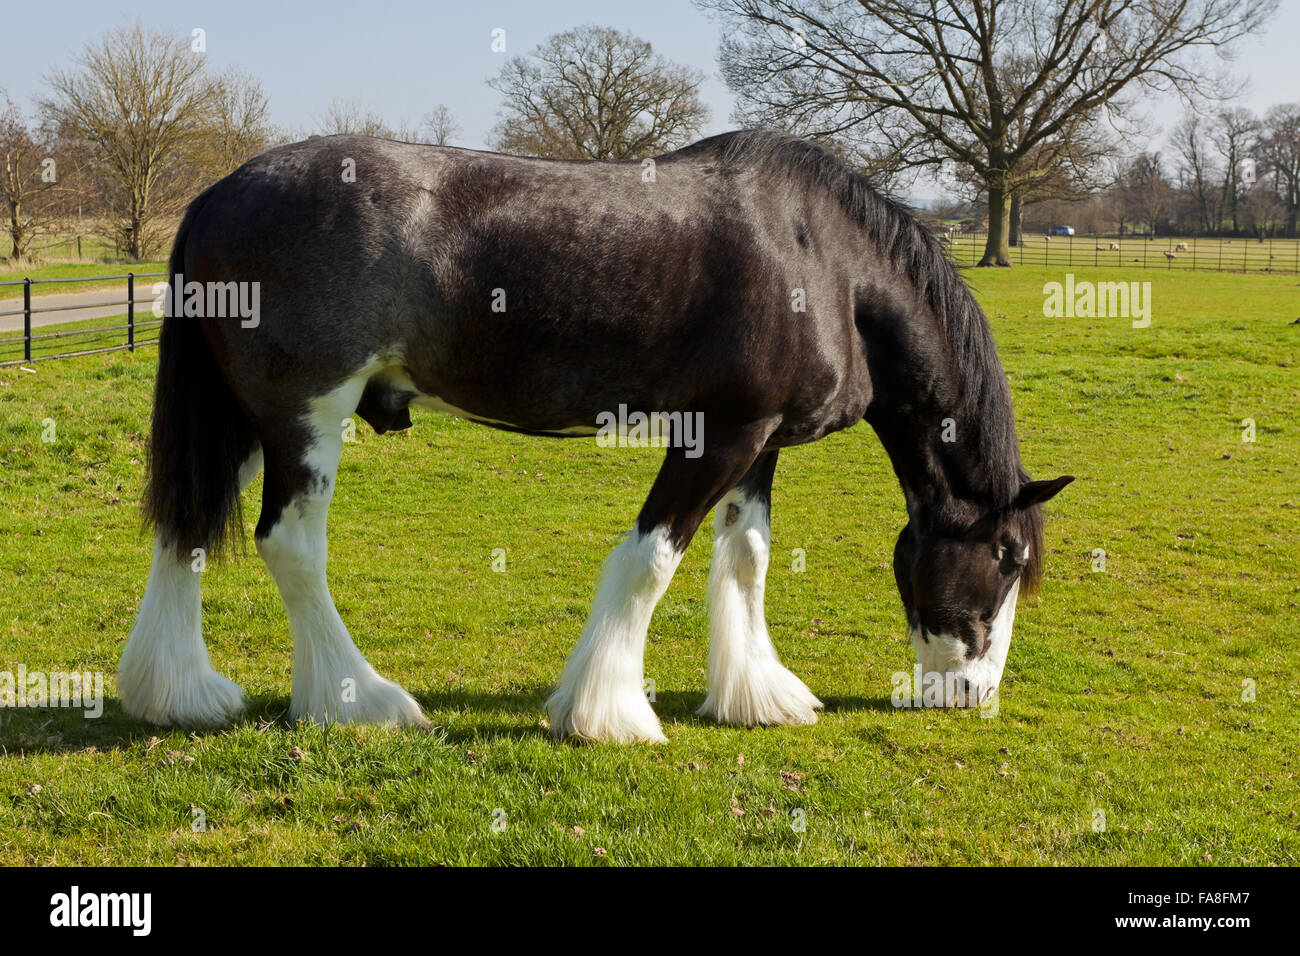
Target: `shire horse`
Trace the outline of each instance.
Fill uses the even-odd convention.
[[[554,736],[625,742],[665,739],[643,687],[643,654],[652,613],[700,522],[716,507],[714,550],[708,585],[710,644],[703,715],[741,726],[812,724],[822,703],[779,659],[764,619],[772,482],[780,451],[866,420],[878,434],[902,487],[908,518],[893,552],[894,573],[921,671],[946,677],[945,706],[985,700],[1002,678],[1018,596],[1035,585],[1043,558],[1042,505],[1072,479],[1033,481],[1021,465],[1009,390],[984,316],[937,241],[914,218],[832,155],[798,138],[745,130],[716,136],[644,162],[580,162],[534,159],[352,136],[317,137],[263,153],[197,197],[184,215],[170,259],[171,295],[162,328],[144,506],[156,543],[147,589],[119,670],[124,711],[157,724],[218,725],[241,713],[243,692],[211,666],[201,631],[200,575],[191,569],[196,548],[215,554],[241,528],[240,491],[265,471],[255,543],[284,600],[294,643],[291,718],[327,722],[426,724],[416,699],[373,669],[351,639],[326,585],[327,525],[347,420],[356,413],[379,432],[410,427],[410,404],[448,412],[497,428],[544,436],[594,435],[597,418],[623,406],[652,414],[688,414],[705,427],[697,449],[673,440],[635,523],[605,562],[588,621],[546,706]],[[245,322],[180,306],[182,284],[256,284],[259,317]]]

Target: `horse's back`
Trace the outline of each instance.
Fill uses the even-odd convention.
[[[843,322],[816,320],[819,284],[830,288],[839,277],[819,275],[817,260],[799,252],[793,234],[752,182],[700,159],[669,156],[654,165],[547,161],[357,137],[322,137],[268,151],[211,189],[190,233],[186,278],[261,281],[263,321],[254,334],[228,325],[214,331],[240,377],[298,376],[320,389],[376,362],[399,365],[416,388],[455,407],[538,430],[566,427],[621,404],[668,410],[709,402],[711,388],[725,388],[727,404],[768,414],[797,385],[816,406],[841,376],[826,361],[842,347]],[[792,312],[789,299],[795,286],[807,286],[815,314]]]

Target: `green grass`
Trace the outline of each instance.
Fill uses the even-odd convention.
[[[127,315],[123,315],[33,327],[32,357],[34,361],[40,361],[47,356],[56,356],[64,353],[108,348],[127,344],[128,336],[126,329]],[[138,306],[136,314],[137,327],[135,336],[138,347],[144,348],[157,339],[159,322],[151,312],[152,300],[146,300]],[[25,358],[22,329],[0,332],[0,363],[17,362]]]
[[[637,747],[555,745],[540,727],[545,697],[582,625],[600,561],[634,517],[657,468],[657,453],[514,436],[423,413],[409,432],[377,437],[362,429],[345,454],[331,519],[331,584],[341,613],[372,664],[416,693],[437,728],[431,732],[287,726],[291,644],[281,603],[255,553],[208,569],[204,627],[214,664],[251,694],[249,718],[227,731],[158,731],[121,715],[112,675],[144,587],[151,547],[139,534],[138,502],[155,350],[0,370],[0,669],[100,670],[109,675],[106,714],[96,721],[62,709],[0,713],[0,863],[118,864],[123,863],[766,863],[1287,864],[1300,858],[1297,647],[1300,375],[1297,278],[1075,272],[1077,278],[1150,279],[1155,297],[1152,327],[1134,330],[1125,319],[1044,319],[1042,286],[1060,270],[1025,269],[972,272],[1011,380],[1026,464],[1035,476],[1079,476],[1052,505],[1042,597],[1022,602],[998,715],[892,709],[889,675],[912,666],[889,560],[905,512],[887,458],[865,426],[783,454],[775,489],[768,619],[782,658],[828,705],[817,726],[755,731],[718,727],[692,715],[703,696],[707,630],[704,596],[711,531],[702,528],[653,620],[647,663],[669,744]],[[791,549],[807,549],[807,572],[791,572]],[[507,572],[491,572],[492,549],[507,549]],[[1255,420],[1257,442],[1242,443],[1242,419]],[[44,419],[55,420],[57,442],[41,442]],[[246,523],[256,520],[256,483],[247,496]],[[1097,548],[1108,553],[1104,574],[1090,569]]]

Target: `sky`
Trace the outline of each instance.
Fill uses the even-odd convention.
[[[38,0],[7,4],[4,35],[0,40],[0,88],[29,110],[46,90],[43,78],[52,67],[67,67],[80,49],[114,27],[138,21],[151,28],[186,34],[201,27],[214,71],[236,67],[257,77],[268,94],[275,123],[309,133],[334,99],[354,101],[385,119],[390,126],[415,125],[435,104],[447,104],[462,129],[457,145],[485,149],[500,106],[500,95],[486,84],[509,56],[525,54],[551,34],[583,24],[610,26],[641,36],[666,58],[702,70],[708,77],[700,92],[713,113],[705,135],[734,128],[732,96],[717,75],[716,55],[721,27],[687,0],[431,0],[392,3],[381,0],[317,0],[313,2],[152,0]],[[1281,0],[1281,11],[1264,35],[1242,42],[1233,72],[1250,83],[1242,102],[1259,113],[1276,103],[1300,101],[1300,0]],[[1146,143],[1130,143],[1134,150],[1158,147],[1181,114],[1178,102],[1168,99],[1144,102]],[[505,53],[492,51],[493,30],[505,30]],[[920,182],[911,194],[932,199],[938,189]]]

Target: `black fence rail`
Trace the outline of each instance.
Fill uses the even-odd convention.
[[[167,273],[148,273],[138,274],[129,272],[123,274],[41,279],[27,278],[0,283],[0,287],[23,286],[22,309],[0,309],[0,317],[23,315],[23,335],[0,338],[0,367],[122,350],[134,351],[138,347],[157,344],[157,337],[137,340],[137,332],[159,326],[162,320],[154,317],[141,322],[136,320],[137,299],[135,285],[135,279],[166,277]],[[126,280],[126,299],[57,306],[33,306],[32,286],[42,285],[115,281]],[[127,322],[122,325],[102,326],[33,333],[32,315],[125,305]],[[106,333],[125,330],[127,339],[125,343],[105,347],[33,356],[33,342]],[[23,347],[23,359],[3,360],[5,346],[20,342]],[[152,315],[153,297],[149,296],[144,302]],[[0,306],[7,305],[10,300],[0,298]],[[90,319],[73,321],[95,322]]]
[[[1013,264],[1069,268],[1096,267],[1300,275],[1300,239],[1280,238],[1154,237],[1131,235],[1048,235],[1022,234],[1020,245],[1010,247],[1010,259]],[[959,266],[973,266],[983,255],[988,234],[986,230],[965,231],[956,226],[952,230],[935,229]]]

